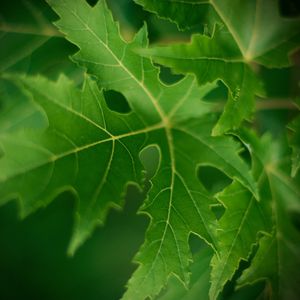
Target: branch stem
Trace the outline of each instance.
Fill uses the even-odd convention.
[[[268,100],[265,100],[256,102],[256,110],[278,110],[282,109],[291,110],[299,110],[299,106],[294,102],[290,100],[286,99],[272,99]]]
[[[299,105],[297,105],[294,101],[287,99],[277,99],[271,98],[273,99],[265,99],[256,101],[255,107],[256,111],[271,110],[282,110],[280,109],[288,110],[292,110],[299,111],[300,109]],[[226,101],[218,101],[216,104],[216,111],[223,111],[224,108],[226,104]]]
[[[5,33],[12,33],[23,34],[34,35],[52,37],[63,37],[63,35],[51,25],[46,25],[41,28],[33,27],[35,26],[21,25],[9,24],[5,23],[1,23],[0,26],[0,31],[4,32]]]

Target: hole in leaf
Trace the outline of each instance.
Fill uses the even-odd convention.
[[[189,244],[192,254],[196,254],[197,253],[201,250],[207,246],[205,242],[197,235],[193,233],[192,232],[189,236]]]
[[[222,217],[225,212],[225,208],[221,203],[218,203],[211,205],[211,209],[212,211],[215,215],[218,220]]]
[[[300,212],[298,211],[290,211],[289,214],[292,223],[296,229],[296,230],[300,231]]]
[[[240,146],[239,149],[240,150],[239,153],[240,158],[247,164],[249,168],[251,168],[252,160],[251,154],[250,154],[249,150],[239,137],[235,135],[231,135],[231,138]]]
[[[159,79],[165,84],[167,85],[171,85],[176,83],[183,79],[184,77],[184,75],[178,74],[174,74],[170,68],[157,64],[156,64],[160,69],[159,75]]]
[[[226,175],[218,169],[214,167],[210,166],[199,166],[197,173],[198,174],[198,178],[208,191],[210,193],[213,195],[225,188],[228,185],[233,181]]]
[[[283,16],[288,17],[299,17],[300,15],[300,3],[299,1],[291,0],[280,0],[279,3],[280,12]]]
[[[103,92],[106,103],[109,109],[116,112],[124,114],[131,112],[131,109],[126,98],[125,98],[123,94],[114,90],[104,90]]]
[[[94,6],[97,4],[98,0],[86,0],[86,1],[89,5],[93,7]]]
[[[252,161],[250,152],[249,151],[246,147],[243,147],[243,149],[239,154],[240,157],[246,162],[248,166],[251,166],[251,161]]]
[[[120,30],[124,38],[130,37],[130,41],[133,37],[133,36],[143,25],[146,20],[150,18],[150,13],[146,12],[142,7],[131,0],[106,0],[107,5],[111,11],[114,19],[120,23]],[[96,0],[90,0],[88,1],[95,2]],[[102,2],[104,0],[97,0]],[[150,27],[148,31],[151,31]]]
[[[146,174],[147,179],[151,179],[156,173],[159,167],[161,156],[159,147],[156,145],[150,145],[142,149],[142,150],[139,155],[140,156],[140,160],[145,168]]]
[[[221,81],[219,80],[217,83],[217,87],[212,90],[205,96],[203,100],[208,102],[217,103],[219,102],[221,107],[225,105],[227,100],[228,89],[225,84]]]
[[[256,254],[259,247],[258,245],[253,245],[251,252],[247,260],[242,259],[239,263],[239,265],[232,278],[226,283],[222,292],[222,299],[226,299],[230,298],[231,300],[231,295],[236,294],[236,281],[242,274],[244,270],[248,269],[251,265],[251,263]],[[249,295],[247,294],[253,290],[249,290],[249,286],[245,286],[238,290],[238,297],[233,299],[245,299],[245,295]],[[254,293],[260,293],[261,290],[264,289],[264,282],[259,282],[261,283],[254,284],[257,286],[257,291]],[[252,297],[246,298],[250,299],[256,299],[258,298],[253,296],[253,298]],[[259,233],[259,237],[262,237],[261,233]]]
[[[266,299],[265,295],[269,294],[265,290],[266,282],[264,281],[260,281],[250,285],[246,285],[242,287],[237,290],[236,287],[236,279],[238,279],[238,276],[235,276],[232,280],[226,283],[222,292],[219,299]]]

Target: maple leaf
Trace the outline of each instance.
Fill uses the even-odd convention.
[[[214,255],[211,262],[211,284],[209,293],[210,299],[217,299],[226,282],[233,279],[233,276],[240,267],[240,261],[251,261],[250,267],[246,269],[238,280],[238,289],[261,280],[267,280],[270,284],[262,293],[271,299],[296,299],[299,294],[299,285],[300,273],[298,267],[300,263],[298,255],[300,248],[300,235],[297,229],[297,217],[300,211],[300,192],[296,185],[279,169],[286,154],[278,143],[272,139],[268,134],[259,139],[253,132],[242,130],[239,135],[247,146],[253,158],[253,167],[255,175],[258,180],[261,201],[257,202],[240,183],[234,182],[223,191],[216,195],[225,208],[225,212],[220,219],[217,229],[218,251]],[[193,266],[192,271],[193,284],[189,290],[178,287],[178,282],[170,281],[167,291],[160,299],[195,299],[195,290],[199,294],[204,290],[203,299],[207,299],[208,287],[203,282],[205,274],[202,267],[207,265],[205,258],[199,261],[200,255]],[[243,295],[243,289],[237,292],[236,298],[241,293],[241,298],[255,299],[253,295]]]
[[[270,192],[269,202],[270,204],[270,215],[268,219],[272,221],[273,230],[260,240],[259,247],[248,269],[244,271],[238,282],[240,286],[254,283],[260,280],[267,280],[270,284],[267,291],[271,299],[297,299],[300,292],[299,286],[300,274],[298,266],[300,265],[299,253],[300,249],[300,233],[297,227],[296,218],[300,212],[300,195],[298,179],[293,181],[289,178],[281,168],[282,160],[285,156],[286,150],[283,146],[271,140],[269,136],[264,136],[264,143],[262,143],[252,134],[243,134],[243,139],[252,148],[252,152],[264,167],[262,173],[266,177]]]
[[[188,11],[185,19],[193,20],[198,12],[203,8],[206,16],[203,22],[213,23],[217,22],[222,25],[215,26],[211,36],[199,34],[193,35],[190,43],[178,44],[173,44],[166,46],[156,46],[141,51],[144,55],[152,57],[156,62],[172,68],[174,72],[182,74],[195,73],[200,84],[219,79],[229,88],[228,98],[224,111],[213,130],[213,134],[218,135],[232,129],[237,129],[243,120],[249,118],[253,110],[255,95],[264,96],[262,84],[256,75],[254,69],[263,66],[273,68],[280,68],[290,66],[289,56],[290,52],[299,47],[300,37],[300,19],[291,20],[280,17],[276,1],[271,0],[263,1],[227,1],[212,0],[208,1],[191,1],[187,0],[177,1],[154,1],[140,0],[136,2],[142,4],[146,8],[168,17],[181,25],[184,13]],[[190,18],[189,12],[192,12],[192,18]],[[180,13],[175,13],[182,9]],[[199,19],[203,16],[199,14]]]
[[[217,237],[219,244],[218,253],[213,258],[211,262],[212,269],[211,274],[211,285],[209,294],[211,299],[216,299],[223,288],[226,282],[232,278],[239,266],[241,260],[247,261],[252,251],[253,246],[259,241],[259,233],[264,232],[269,232],[271,229],[269,218],[269,203],[265,194],[260,203],[238,183],[235,182],[227,188],[221,193],[217,197],[223,204],[225,208],[225,212],[219,222],[217,233]],[[260,188],[264,182],[264,179],[263,175],[258,182]]]
[[[132,112],[126,114],[119,114],[108,109],[104,98],[95,81],[88,76],[81,91],[63,75],[55,83],[42,77],[5,76],[17,82],[25,93],[30,93],[34,101],[46,114],[49,124],[47,130],[42,132],[27,130],[11,134],[3,133],[0,138],[1,147],[4,154],[0,161],[0,205],[14,198],[19,198],[21,215],[25,216],[52,201],[55,196],[65,190],[71,191],[77,199],[75,227],[68,251],[72,254],[90,234],[96,224],[103,223],[109,206],[122,206],[122,195],[128,182],[142,183],[143,177],[143,167],[139,159],[140,151],[150,145],[154,145],[160,153],[160,162],[158,170],[152,180],[152,187],[142,209],[151,219],[145,242],[135,259],[140,264],[130,281],[124,299],[141,299],[158,294],[170,275],[175,274],[187,287],[189,280],[188,266],[191,258],[188,241],[191,232],[196,233],[216,250],[217,244],[215,239],[216,219],[210,208],[212,198],[197,177],[198,165],[210,165],[222,170],[225,174],[239,182],[257,198],[257,187],[247,165],[239,156],[240,146],[231,137],[211,137],[210,132],[215,121],[214,106],[200,100],[216,86],[210,83],[199,88],[193,76],[188,76],[175,85],[167,86],[159,81],[158,72],[149,59],[140,56],[131,50],[147,46],[146,27],[142,28],[131,43],[123,41],[108,9],[103,0],[91,8],[84,0],[69,1],[51,0],[50,4],[61,18],[57,25],[70,41],[79,47],[79,51],[73,58],[98,80],[98,84],[103,88],[121,92],[127,99]]]
[[[265,166],[261,159],[256,158],[256,152],[270,146],[270,140],[268,136],[264,137],[259,142],[254,134],[244,129],[240,131],[239,135],[252,156],[252,164],[253,172],[259,188],[261,201],[257,202],[247,190],[237,182],[233,182],[232,184],[216,195],[219,201],[223,204],[225,211],[219,221],[218,226],[217,235],[219,243],[219,252],[213,256],[211,263],[212,268],[211,275],[210,299],[216,299],[227,281],[231,280],[233,276],[238,269],[241,261],[247,261],[253,250],[253,247],[258,243],[262,233],[268,233],[272,231],[271,213],[271,201],[272,197],[267,177],[265,173]]]

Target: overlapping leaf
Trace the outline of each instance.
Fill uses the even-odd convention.
[[[47,3],[43,1],[33,3],[32,1],[17,1],[13,0],[8,3],[2,3],[0,11],[0,72],[21,72],[25,74],[33,74],[40,73],[47,74],[48,77],[56,78],[61,71],[80,81],[82,72],[70,61],[68,56],[75,51],[74,46],[67,42],[50,21],[53,13]],[[43,126],[43,120],[36,108],[13,84],[3,80],[0,84],[0,131],[14,130],[25,126],[25,123],[30,126],[37,127]],[[15,8],[10,10],[9,7]]]
[[[227,130],[237,128],[245,118],[249,118],[254,106],[255,95],[263,95],[261,84],[255,74],[254,70],[259,64],[270,68],[290,66],[289,53],[300,45],[300,21],[281,18],[278,11],[277,2],[272,0],[264,1],[220,1],[216,0],[206,1],[171,1],[153,2],[140,0],[138,2],[164,16],[168,16],[181,24],[181,20],[172,12],[182,8],[180,6],[187,6],[190,13],[192,7],[197,8],[192,11],[193,16],[204,6],[211,5],[210,10],[214,11],[211,21],[215,22],[215,16],[218,15],[218,22],[224,24],[224,27],[217,26],[213,32],[211,37],[199,34],[194,35],[189,44],[175,44],[164,47],[153,47],[143,51],[144,55],[151,56],[156,62],[170,67],[177,73],[195,73],[200,84],[217,79],[222,80],[227,86],[229,90],[227,103],[220,119],[213,132],[215,134],[221,134]],[[190,19],[188,14],[184,19]]]
[[[293,121],[293,122],[289,124],[289,128],[292,132],[292,136],[291,141],[290,141],[293,152],[292,157],[292,176],[296,176],[300,167],[300,116]]]
[[[70,61],[68,57],[75,49],[66,41],[51,22],[51,16],[53,19],[53,13],[45,1],[38,2],[13,0],[8,3],[1,4],[0,27],[0,40],[1,44],[0,53],[0,72],[9,71],[20,72],[29,74],[38,73],[36,72],[47,74],[47,76],[56,77],[63,68],[65,74],[74,75],[79,71]]]
[[[34,100],[46,113],[50,126],[43,134],[26,130],[17,134],[3,134],[0,139],[4,157],[0,160],[1,176],[1,205],[13,198],[19,198],[21,205],[21,214],[25,215],[51,201],[56,195],[64,190],[71,190],[77,199],[75,228],[69,249],[72,253],[88,236],[96,224],[104,222],[108,206],[121,205],[125,184],[130,181],[142,182],[142,167],[139,161],[139,153],[146,145],[156,145],[160,155],[160,164],[152,183],[149,195],[143,206],[143,211],[152,218],[146,236],[146,240],[136,258],[140,265],[129,282],[129,288],[123,299],[142,299],[156,295],[173,272],[186,286],[189,281],[188,265],[191,257],[188,245],[189,233],[194,232],[214,248],[218,248],[215,238],[215,218],[210,209],[211,198],[197,177],[197,165],[202,164],[214,166],[236,180],[257,197],[256,186],[247,166],[238,156],[239,145],[228,137],[211,137],[210,132],[215,120],[212,106],[201,101],[201,97],[214,88],[214,83],[199,88],[194,78],[189,76],[174,86],[165,86],[158,79],[158,72],[149,61],[131,50],[147,46],[146,28],[140,31],[132,42],[126,43],[121,39],[117,27],[103,0],[93,7],[81,0],[71,1],[50,0],[50,4],[61,18],[57,25],[68,39],[80,48],[74,59],[96,77],[103,88],[119,91],[126,97],[132,110],[129,114],[122,115],[109,110],[94,81],[87,77],[83,89],[79,90],[64,76],[55,83],[40,77],[20,77],[16,79],[25,91],[30,92]]]
[[[241,280],[244,284],[253,282],[263,278],[268,278],[272,281],[274,299],[290,299],[286,295],[291,295],[290,300],[298,293],[297,281],[300,277],[300,273],[291,262],[292,260],[297,265],[299,261],[296,255],[300,245],[299,232],[292,226],[290,217],[287,212],[292,214],[299,213],[300,204],[299,191],[280,171],[280,166],[285,154],[279,147],[268,135],[263,136],[260,140],[251,132],[243,130],[240,136],[252,155],[253,161],[253,167],[260,191],[260,202],[255,201],[247,191],[239,184],[235,182],[218,195],[219,200],[225,205],[225,213],[220,219],[217,237],[219,242],[219,250],[212,260],[210,299],[216,299],[227,281],[231,279],[239,267],[241,260],[247,261],[262,234],[268,235],[262,239],[260,249],[256,254],[249,270],[245,272]],[[274,237],[277,242],[272,242],[270,236],[275,229]],[[293,276],[288,276],[289,271]],[[250,273],[259,272],[255,275]]]
[[[211,28],[213,27],[214,19],[215,21],[219,20],[218,16],[215,12],[211,7],[209,1],[203,0],[175,1],[177,0],[133,0],[138,4],[142,5],[146,10],[156,13],[161,17],[169,20],[176,23],[180,29],[194,28],[201,23],[207,25]]]
[[[123,117],[122,121],[117,114],[111,112],[105,107],[103,97],[99,92],[95,83],[88,79],[82,92],[76,89],[73,83],[62,76],[55,84],[39,77],[35,78],[26,77],[19,79],[27,90],[31,92],[35,101],[45,110],[49,124],[49,129],[43,134],[33,131],[20,132],[15,134],[1,134],[1,144],[5,157],[0,161],[1,171],[1,205],[15,196],[20,199],[21,215],[25,216],[38,208],[47,204],[59,193],[65,190],[71,190],[78,199],[76,225],[69,251],[73,252],[78,246],[89,235],[95,224],[102,223],[108,206],[113,204],[117,205],[121,203],[121,194],[124,189],[124,185],[129,181],[138,181],[137,174],[141,173],[141,166],[138,160],[134,161],[131,156],[137,156],[146,138],[142,137],[135,140],[136,135],[145,135],[141,121],[134,115]],[[130,126],[133,121],[136,129],[127,145],[126,136],[131,131]]]
[[[247,136],[243,135],[244,140],[251,147],[257,158],[264,166],[264,172],[269,184],[271,195],[270,209],[272,206],[272,210],[268,219],[273,221],[273,231],[261,239],[258,250],[249,268],[243,274],[239,281],[239,285],[251,284],[259,280],[267,280],[272,285],[268,292],[271,299],[297,299],[300,291],[299,286],[300,274],[298,266],[300,265],[299,255],[300,247],[300,237],[299,228],[297,228],[297,221],[300,211],[300,192],[295,182],[291,181],[280,169],[283,154],[275,143],[271,143],[270,139],[265,139],[266,143],[262,144],[257,139],[249,135]]]
[[[224,204],[226,211],[220,220],[217,237],[219,242],[219,249],[218,254],[214,255],[211,264],[212,265],[210,295],[210,299],[216,299],[227,281],[231,280],[239,266],[241,260],[247,261],[253,247],[258,242],[258,234],[261,232],[267,232],[271,230],[269,217],[270,217],[269,205],[268,201],[269,197],[261,197],[262,201],[258,202],[239,184],[235,182],[222,192],[218,197],[220,201]],[[264,173],[260,179],[260,188],[265,182]]]
[[[22,128],[28,126],[30,127],[41,128],[46,125],[43,116],[34,104],[19,90],[17,86],[6,80],[1,80],[0,85],[0,132],[14,131]]]

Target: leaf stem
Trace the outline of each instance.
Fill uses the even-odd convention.
[[[281,109],[299,111],[300,109],[299,105],[293,101],[288,99],[284,99],[284,98],[279,99],[271,98],[273,99],[268,99],[258,100],[256,103],[255,107],[256,111],[271,110],[283,110]],[[226,101],[220,101],[216,103],[215,110],[217,112],[222,112],[226,103]]]
[[[292,100],[284,99],[271,99],[267,100],[261,101],[256,102],[256,110],[278,110],[282,109],[293,110],[299,110],[299,106],[294,102]]]
[[[52,37],[63,37],[63,35],[51,25],[46,25],[39,29],[33,26],[24,25],[20,24],[19,25],[13,24],[1,23],[0,26],[0,31],[7,33],[12,33],[23,34],[34,35]]]

